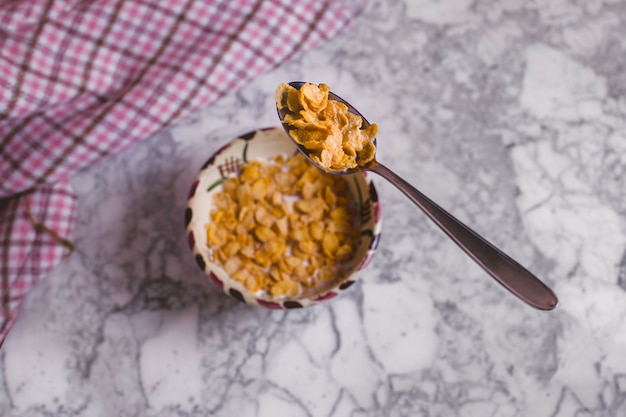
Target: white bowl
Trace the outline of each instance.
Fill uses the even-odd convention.
[[[292,156],[298,152],[294,144],[281,127],[275,127],[253,131],[234,139],[211,156],[201,169],[191,187],[185,214],[185,222],[189,244],[196,262],[200,268],[213,282],[223,292],[240,301],[251,305],[278,309],[307,307],[333,298],[351,286],[359,277],[362,270],[370,263],[378,244],[381,228],[380,205],[374,185],[366,173],[346,175],[352,197],[356,201],[360,227],[360,239],[348,273],[323,287],[316,288],[314,292],[305,293],[297,297],[274,297],[261,293],[253,293],[244,287],[242,283],[231,278],[214,259],[212,251],[207,242],[206,225],[211,221],[212,195],[222,190],[222,184],[226,179],[237,175],[241,166],[250,160],[267,160],[278,155]]]

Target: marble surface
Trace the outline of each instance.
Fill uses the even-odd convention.
[[[626,416],[626,4],[616,1],[392,0],[373,2],[354,27],[324,46],[266,75],[201,112],[192,119],[105,160],[73,178],[80,200],[75,252],[26,298],[19,318],[0,353],[0,416],[420,416],[575,417]],[[396,189],[380,178],[375,178],[383,208],[383,231],[378,253],[362,279],[345,294],[325,305],[296,311],[271,311],[244,306],[214,290],[194,263],[184,237],[183,215],[188,187],[205,159],[226,141],[255,128],[277,125],[272,93],[279,82],[294,80],[325,82],[379,125],[379,159],[507,252],[547,282],[561,298],[553,312],[538,312],[512,296],[477,267]]]

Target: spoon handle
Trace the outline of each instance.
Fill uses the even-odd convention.
[[[508,290],[531,306],[541,310],[551,310],[555,308],[558,302],[556,295],[541,281],[518,263],[443,209],[395,173],[378,162],[368,169],[385,178],[400,190],[421,209],[453,240],[488,273]]]

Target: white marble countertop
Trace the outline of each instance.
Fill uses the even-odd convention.
[[[507,417],[626,416],[626,4],[616,1],[544,1],[392,0],[375,2],[354,27],[321,48],[265,76],[200,113],[187,122],[105,160],[73,178],[80,200],[75,252],[30,293],[0,355],[0,415],[9,416],[487,416]],[[272,97],[276,84],[293,79],[327,83],[380,126],[378,158],[547,282],[561,299],[554,312],[536,311],[509,294],[471,261],[396,189],[379,177],[374,178],[382,204],[383,232],[377,255],[362,279],[341,297],[307,310],[273,311],[245,306],[216,291],[195,265],[185,239],[183,216],[187,191],[197,171],[210,154],[231,138],[256,128],[278,125]]]

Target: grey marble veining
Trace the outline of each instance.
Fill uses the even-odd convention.
[[[80,200],[75,252],[27,296],[20,316],[0,354],[0,414],[8,416],[482,416],[513,417],[626,416],[626,52],[626,5],[619,1],[390,1],[373,2],[354,27],[322,47],[264,76],[179,125],[102,162],[73,178]],[[383,232],[378,253],[363,278],[346,293],[328,304],[298,311],[271,311],[243,306],[216,291],[194,264],[184,237],[183,214],[187,192],[198,169],[211,153],[235,136],[257,128],[277,125],[272,93],[278,83],[293,80],[325,82],[380,126],[378,158],[545,280],[559,295],[560,305],[554,312],[537,312],[513,297],[476,266],[398,191],[380,178],[375,178],[383,209]]]

